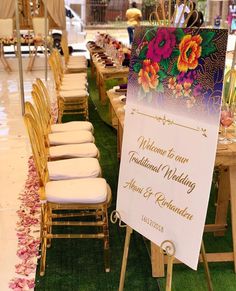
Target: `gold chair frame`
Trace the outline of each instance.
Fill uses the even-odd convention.
[[[76,114],[84,116],[85,120],[89,120],[88,103],[88,97],[87,95],[75,97],[67,97],[66,100],[60,95],[60,83],[61,85],[60,77],[57,64],[55,57],[52,52],[49,58],[49,64],[53,73],[54,78],[56,86],[57,93],[58,109],[58,122],[61,123],[62,121],[62,117],[63,115],[67,115]]]
[[[186,27],[187,24],[189,19],[192,15],[194,12],[193,8],[193,4],[191,0],[182,0],[184,1],[178,0],[176,1],[176,7],[173,7],[172,6],[173,1],[169,0],[165,1],[166,0],[158,0],[160,1],[156,1],[156,7],[155,11],[152,12],[149,17],[149,22],[153,25],[157,25],[160,27],[164,26],[165,27],[171,27],[175,21],[177,12],[176,8],[182,1],[184,5],[180,16],[178,22],[175,26],[178,27],[180,26],[180,21],[184,15],[185,8],[188,7],[190,11],[184,22],[183,27]],[[191,25],[192,28],[196,22],[196,19]]]
[[[79,238],[83,239],[87,238],[92,239],[99,239],[103,240],[105,267],[106,272],[110,272],[109,255],[109,240],[108,217],[107,208],[109,207],[111,200],[111,193],[110,188],[107,184],[107,198],[104,202],[100,203],[54,203],[47,201],[47,197],[45,189],[46,185],[49,181],[49,177],[46,158],[42,150],[38,137],[39,133],[37,129],[37,123],[30,114],[26,113],[24,116],[24,120],[30,139],[32,147],[33,155],[39,179],[40,185],[39,193],[41,204],[41,251],[40,274],[42,277],[45,273],[47,248],[51,246],[51,240],[55,238]],[[52,231],[54,226],[59,226],[64,227],[68,226],[77,227],[95,227],[98,233],[79,233],[67,234],[55,233]],[[86,217],[95,218],[88,221],[83,219]],[[75,218],[82,218],[82,221],[75,221]]]

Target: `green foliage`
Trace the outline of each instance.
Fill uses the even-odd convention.
[[[168,75],[164,72],[166,71],[160,70],[158,72],[159,77],[159,81],[161,81],[167,77]]]
[[[169,59],[162,59],[160,63],[160,64],[164,69],[164,71],[167,71],[169,67]]]
[[[181,28],[177,28],[175,34],[178,41],[179,43],[181,41],[185,34],[184,33],[182,29]]]
[[[212,41],[215,35],[215,32],[211,31],[202,31],[202,33],[200,34],[202,38],[202,42],[201,47],[202,45],[202,51],[201,56],[204,57],[208,56],[216,51],[216,49],[215,45]]]
[[[146,59],[146,55],[148,50],[148,46],[144,46],[141,50],[139,55],[139,59],[144,60]]]
[[[179,71],[177,66],[177,62],[176,61],[173,65],[173,66],[170,73],[172,76],[175,76],[179,74]]]
[[[158,87],[157,85],[156,91],[160,93],[164,93],[164,87],[162,82],[159,82]]]
[[[142,64],[140,63],[135,63],[133,67],[134,72],[139,73],[140,69],[142,68]]]

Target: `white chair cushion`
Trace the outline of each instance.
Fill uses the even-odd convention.
[[[83,67],[87,68],[87,62],[83,61],[69,60],[68,64],[67,62],[67,67],[70,66],[76,66]]]
[[[78,56],[73,55],[75,56],[71,55],[70,54],[69,61],[78,61],[76,60],[83,61],[87,61],[86,57],[82,55]]]
[[[67,73],[63,74],[63,77],[68,78],[72,78],[70,77],[75,78],[83,78],[87,79],[87,73],[82,72],[80,73]]]
[[[79,79],[79,81],[82,80],[86,85],[88,84],[87,77],[82,77],[78,76],[80,77],[76,76],[74,78],[74,76],[70,76],[73,75],[74,74],[69,74],[67,75],[71,75],[69,76],[66,75],[68,74],[64,75],[63,74],[62,82],[66,82],[64,81],[68,82],[68,80],[70,80],[74,82],[78,82]]]
[[[74,158],[78,157],[79,158],[84,158],[86,157],[95,158],[99,156],[99,151],[95,144],[93,143],[85,143],[81,144],[75,144],[61,145],[49,147],[49,154],[50,158],[55,159],[59,159]]]
[[[78,79],[78,83],[77,85],[75,81],[66,82],[68,81],[65,82],[63,81],[60,87],[60,90],[63,91],[80,90],[86,90],[87,88],[86,83],[83,81],[79,81]]]
[[[87,178],[95,178],[99,176],[101,176],[101,169],[98,160],[95,158],[74,158],[72,159],[60,160],[56,161],[52,161],[48,162],[48,166],[49,176],[50,180],[64,180],[68,179]]]
[[[69,91],[59,91],[59,96],[63,98],[71,98],[75,97],[75,98],[88,96],[88,92],[85,90],[73,90]]]
[[[67,64],[67,69],[87,69],[87,64]]]
[[[90,131],[80,130],[82,131],[72,132],[67,132],[51,133],[48,135],[50,146],[56,145],[74,144],[89,143],[91,142],[94,143],[95,140],[94,137]]]
[[[71,131],[75,131],[84,130],[93,132],[94,129],[92,123],[87,121],[72,121],[70,122],[54,124],[51,125],[51,129],[53,133],[60,132]]]
[[[77,81],[82,81],[87,82],[87,76],[85,75],[71,74],[66,74],[62,76],[66,76],[63,78],[63,81],[67,82],[71,81],[75,82],[75,81],[79,82]],[[67,75],[68,75],[70,76],[68,77]]]
[[[108,190],[107,184],[104,178],[88,178],[86,179],[65,180],[57,181],[51,181],[47,183],[45,189],[46,197],[47,201],[57,203],[74,203],[93,204],[105,202],[107,198]]]

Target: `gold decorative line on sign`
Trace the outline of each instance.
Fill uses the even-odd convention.
[[[131,114],[135,114],[135,113],[140,115],[154,119],[159,122],[160,122],[164,125],[173,125],[188,129],[193,130],[199,132],[205,137],[207,137],[207,130],[199,127],[195,128],[185,125],[174,122],[174,120],[168,119],[165,115],[161,116],[154,115],[150,115],[146,113],[138,111],[138,110],[133,108],[131,112]]]

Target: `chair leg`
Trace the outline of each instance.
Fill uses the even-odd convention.
[[[51,235],[52,231],[52,210],[51,207],[48,211],[47,222],[47,234]],[[50,248],[51,246],[52,239],[50,238],[48,238],[47,241],[47,248]]]
[[[104,256],[105,268],[105,272],[110,272],[110,258],[109,241],[109,233],[108,222],[108,218],[107,209],[104,209],[104,214],[105,212],[104,219],[103,229],[104,237]]]
[[[41,252],[40,269],[40,276],[44,276],[45,272],[46,261],[47,243],[47,214],[48,208],[45,204],[43,214],[44,214],[42,220],[43,223],[42,228],[42,233],[41,248]]]

